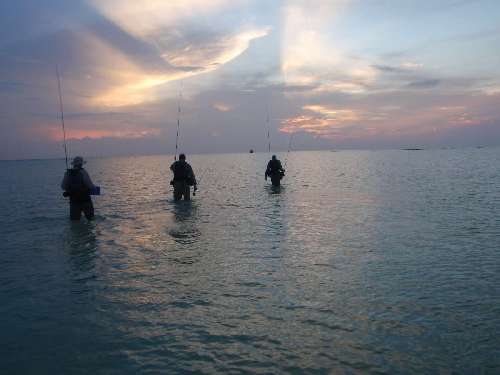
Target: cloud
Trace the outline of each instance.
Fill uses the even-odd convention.
[[[236,6],[242,1],[234,0],[213,0],[209,1],[201,0],[178,0],[174,1],[154,0],[145,0],[141,1],[129,0],[91,0],[92,3],[98,11],[118,25],[124,30],[131,34],[148,42],[152,41],[162,49],[162,42],[167,35],[166,30],[175,33],[176,29],[172,27],[178,25],[193,19],[196,19],[201,16],[208,17],[222,10],[231,6]]]
[[[97,97],[94,102],[98,106],[115,107],[141,104],[146,101],[157,100],[156,93],[152,89],[170,82],[188,78],[203,73],[212,71],[236,58],[248,48],[250,41],[267,35],[268,29],[244,31],[231,36],[223,35],[215,38],[199,46],[190,45],[178,50],[170,50],[161,56],[175,69],[167,73],[155,74],[144,72],[132,67],[123,75],[123,83]]]
[[[4,92],[9,93],[18,92],[24,89],[27,85],[21,82],[11,81],[0,81],[0,92]]]
[[[96,0],[91,3],[107,19],[117,25],[135,41],[140,41],[143,50],[154,51],[150,59],[159,58],[164,62],[152,70],[143,64],[137,65],[133,60],[134,56],[127,55],[129,66],[123,73],[120,82],[97,96],[93,103],[98,106],[107,107],[134,106],[147,101],[158,100],[160,92],[157,88],[171,82],[189,78],[199,74],[211,72],[235,59],[247,50],[252,40],[268,35],[270,28],[242,25],[230,30],[216,30],[218,24],[207,25],[202,22],[197,22],[198,18],[213,17],[223,11],[237,5],[238,1],[216,0],[208,2],[199,0],[184,0],[172,2],[156,0],[147,0],[140,2],[129,0]],[[125,51],[115,49],[114,53],[123,55]],[[99,42],[104,43],[103,37]]]
[[[396,73],[394,74],[402,73],[407,74],[422,67],[424,65],[422,64],[410,62],[405,62],[403,63],[402,63],[398,66],[387,65],[381,64],[373,64],[372,67],[379,71],[383,72],[384,73]]]
[[[227,112],[231,111],[232,108],[228,105],[223,103],[214,103],[213,107],[216,109],[221,112]]]
[[[437,79],[425,79],[427,80],[422,80],[411,82],[406,85],[407,88],[422,89],[426,89],[433,88],[437,86],[441,83],[441,80]]]
[[[262,29],[245,30],[232,35],[222,34],[214,34],[208,35],[204,32],[204,38],[202,39],[191,36],[180,48],[174,45],[166,49],[162,56],[168,63],[177,68],[196,69],[196,73],[209,71],[232,60],[238,56],[249,47],[249,43],[253,40],[267,35],[270,29],[268,28],[260,28]]]
[[[307,105],[302,108],[305,110],[317,113],[324,116],[330,120],[341,122],[350,122],[359,120],[359,116],[354,110],[350,109],[340,109],[319,105]]]
[[[120,130],[115,128],[105,129],[99,127],[94,129],[78,128],[68,129],[66,136],[67,140],[98,139],[107,138],[136,139],[150,137],[159,135],[162,132],[158,129],[144,129],[144,128]],[[44,129],[43,135],[53,141],[61,141],[63,137],[62,136],[60,126],[51,126]]]
[[[419,69],[423,67],[423,64],[419,63],[411,62],[403,62],[402,64],[401,62],[401,67],[404,68],[414,70]]]
[[[407,70],[400,67],[396,67],[387,65],[383,65],[374,64],[372,67],[382,72],[389,73],[405,73],[408,71]]]
[[[337,137],[342,135],[340,129],[349,127],[360,120],[360,115],[353,109],[342,109],[321,105],[306,105],[302,107],[303,110],[313,114],[301,114],[290,118],[284,119],[281,123],[280,131],[287,133],[293,133],[301,131],[320,136],[326,136],[330,137],[334,135]]]
[[[371,84],[375,82],[379,72],[370,64],[362,59],[352,56],[348,46],[343,40],[336,38],[332,31],[336,21],[349,6],[350,1],[312,1],[292,1],[288,3],[283,12],[284,24],[282,43],[282,72],[284,80],[289,86],[304,85],[316,85],[316,90],[304,94],[312,96],[316,93],[339,92],[354,94],[364,93]]]
[[[494,44],[497,27],[494,17],[472,1],[470,7],[483,16],[480,23],[460,23],[464,13],[448,13],[429,19],[431,6],[400,5],[396,2],[367,4],[358,1],[314,0],[290,0],[279,2],[237,0],[193,1],[77,0],[63,3],[59,0],[47,0],[44,5],[31,8],[29,18],[23,12],[25,2],[11,2],[10,11],[0,17],[4,21],[0,38],[0,132],[0,152],[16,154],[18,144],[25,148],[39,143],[60,156],[60,133],[57,88],[53,65],[58,61],[62,72],[64,102],[70,142],[103,154],[114,153],[111,148],[162,152],[174,149],[178,92],[182,91],[183,144],[187,151],[236,151],[265,148],[265,106],[271,107],[271,134],[273,146],[287,148],[289,131],[300,133],[309,140],[307,146],[336,144],[369,146],[432,141],[453,131],[457,134],[472,134],[458,129],[475,129],[479,133],[486,126],[498,126],[500,87]],[[443,27],[442,21],[459,28]],[[428,27],[417,28],[424,21]]]

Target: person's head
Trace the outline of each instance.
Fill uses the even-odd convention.
[[[186,160],[186,158],[185,154],[181,153],[179,156],[179,160],[184,161]]]
[[[276,155],[272,155],[272,160],[276,160]]]
[[[73,168],[78,169],[83,167],[83,164],[85,164],[84,158],[80,156],[76,156],[71,163],[73,167]]]

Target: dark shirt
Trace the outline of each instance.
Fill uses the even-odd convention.
[[[91,201],[90,194],[91,189],[95,187],[88,174],[86,170],[82,168],[75,168],[67,170],[61,183],[61,188],[68,193],[70,198],[70,202],[86,202]]]
[[[183,160],[178,160],[173,163],[170,168],[173,171],[174,175],[173,181],[183,181],[187,182],[191,185],[196,185],[196,179],[194,173],[190,164]]]
[[[268,163],[266,171],[266,175],[268,176],[272,176],[281,175],[284,171],[284,170],[280,161],[281,160],[276,159],[274,160],[270,160]]]

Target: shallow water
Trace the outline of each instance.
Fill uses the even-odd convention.
[[[92,223],[69,223],[67,204],[58,187],[64,168],[63,160],[0,162],[1,217],[0,290],[1,373],[45,374],[232,373],[500,373],[500,148],[458,150],[303,152],[290,152],[282,188],[276,192],[263,180],[267,154],[195,155],[189,159],[200,181],[199,192],[191,203],[172,203],[169,166],[172,158],[163,156],[91,159],[86,166],[95,183],[102,186],[103,195],[94,199],[98,219]]]

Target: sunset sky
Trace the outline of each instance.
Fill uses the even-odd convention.
[[[69,153],[96,156],[124,154],[166,154],[174,152],[177,121],[177,104],[182,103],[180,149],[188,153],[263,151],[267,149],[267,112],[273,151],[286,150],[292,132],[294,149],[381,148],[500,145],[500,2],[496,0],[299,0],[281,1],[259,0],[8,0],[0,2],[0,159],[60,157],[62,136],[57,89],[56,63],[61,70]]]

